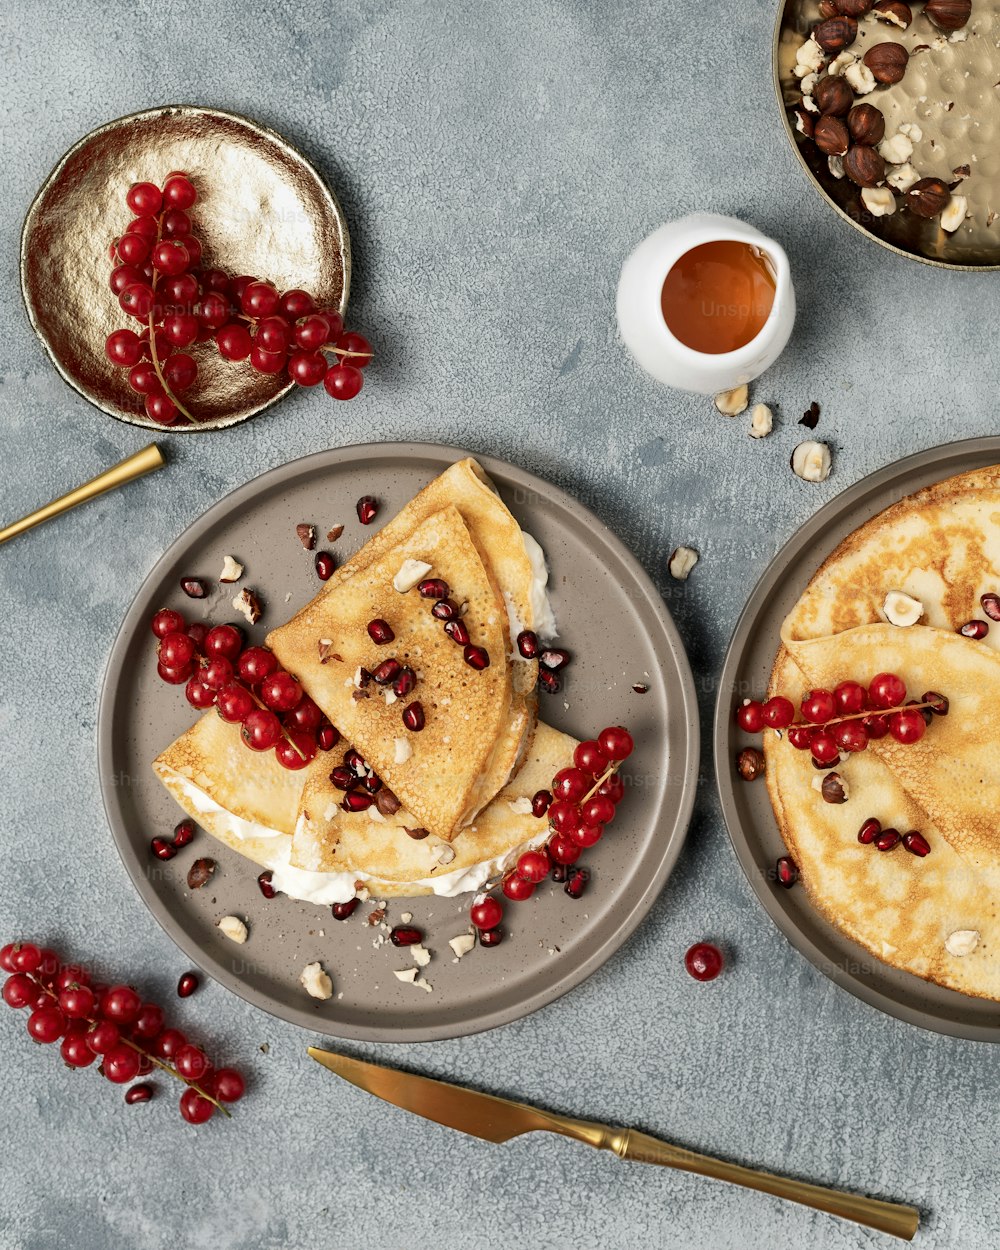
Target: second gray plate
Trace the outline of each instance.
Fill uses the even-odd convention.
[[[181,690],[159,682],[149,618],[161,606],[175,607],[191,619],[232,620],[228,594],[193,602],[178,589],[181,576],[203,576],[212,586],[227,553],[246,564],[246,580],[266,601],[265,617],[251,632],[255,640],[298,611],[319,589],[311,554],[303,550],[294,530],[298,522],[314,522],[321,535],[338,522],[346,528],[335,549],[342,561],[429,481],[468,452],[427,444],[360,445],[322,452],[271,471],[223,499],[195,522],[159,560],[128,610],[110,657],[99,713],[99,769],[105,807],[124,865],[152,913],[187,956],[235,993],[289,1021],[330,1036],[378,1041],[432,1040],[472,1033],[519,1018],[571,989],[608,959],[647,914],[679,854],[692,810],[698,763],[698,717],[692,677],[681,641],[655,586],[624,547],[592,513],[574,499],[526,471],[487,457],[478,458],[523,526],[538,539],[550,560],[552,597],[564,644],[575,656],[561,693],[541,696],[541,716],[559,728],[585,738],[609,723],[629,725],[637,747],[622,774],[630,788],[612,830],[585,858],[595,875],[584,898],[573,902],[559,886],[544,885],[527,902],[506,905],[506,941],[494,950],[479,948],[455,963],[447,939],[467,930],[470,896],[389,900],[388,922],[411,910],[434,957],[425,971],[432,993],[398,981],[392,974],[412,962],[366,923],[374,904],[360,906],[348,922],[333,920],[330,910],[279,896],[267,902],[257,889],[257,866],[203,834],[167,864],[150,856],[149,838],[170,831],[181,813],[151,772],[151,759],[196,719]],[[304,965],[318,958],[334,978],[335,996],[323,1004],[309,998],[298,982]],[[189,891],[184,880],[193,858],[214,857],[220,866],[209,888]],[[226,913],[248,918],[251,940],[236,948],[216,927]],[[366,493],[381,499],[381,517],[367,530],[356,519],[355,502]]]
[[[960,994],[884,964],[841,933],[814,910],[803,888],[785,889],[774,878],[775,861],[785,851],[764,784],[749,784],[739,779],[734,765],[737,752],[753,740],[739,732],[732,718],[735,698],[760,695],[766,688],[780,640],[780,625],[821,563],[846,536],[898,499],[939,480],[1000,461],[1000,437],[987,437],[930,449],[898,462],[861,480],[826,505],[782,548],[754,590],[736,626],[721,676],[714,728],[716,772],[725,820],[741,866],[769,915],[793,945],[827,976],[866,1002],[902,1020],[948,1035],[983,1041],[1000,1041],[1000,1004]]]

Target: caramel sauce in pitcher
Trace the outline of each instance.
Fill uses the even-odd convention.
[[[704,354],[720,354],[735,351],[749,344],[762,330],[772,310],[776,289],[775,275],[769,259],[759,248],[743,242],[723,239],[701,244],[682,255],[671,268],[664,282],[661,294],[662,313],[667,326],[676,339],[690,349]]]

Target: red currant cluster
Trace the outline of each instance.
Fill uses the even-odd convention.
[[[86,1069],[100,1056],[99,1073],[114,1084],[126,1084],[159,1068],[182,1081],[186,1088],[180,1099],[181,1116],[192,1124],[204,1123],[218,1110],[229,1116],[224,1104],[238,1101],[246,1091],[243,1076],[233,1068],[214,1068],[205,1053],[177,1029],[165,1027],[164,1011],[155,1003],[145,1001],[128,985],[105,986],[93,982],[88,971],[81,966],[62,963],[54,951],[29,943],[11,943],[0,949],[0,968],[9,974],[2,988],[3,1000],[14,1009],[30,1008],[26,1030],[37,1043],[52,1044],[61,1039],[60,1054],[68,1067]],[[154,1087],[144,1082],[130,1087],[124,1098],[128,1104],[150,1101]]]
[[[934,715],[947,715],[949,704],[944,695],[928,691],[918,700],[906,701],[907,691],[904,681],[894,673],[878,673],[866,687],[855,681],[843,681],[832,690],[814,689],[801,701],[801,721],[796,721],[794,704],[787,698],[778,694],[764,702],[748,700],[736,708],[736,721],[747,733],[761,733],[767,728],[787,730],[788,740],[795,748],[810,751],[817,766],[827,768],[839,763],[841,751],[852,753],[865,750],[870,742],[890,735],[900,743],[911,744],[920,740]]]
[[[198,197],[194,186],[184,173],[169,173],[162,189],[149,182],[133,184],[125,198],[135,216],[124,235],[112,243],[108,252],[114,265],[109,284],[124,311],[146,325],[140,334],[128,328],[114,331],[105,342],[106,355],[113,364],[129,369],[129,386],[143,398],[148,417],[167,427],[182,417],[193,423],[197,420],[177,397],[195,383],[199,368],[185,348],[213,339],[222,358],[235,362],[246,360],[260,373],[275,375],[285,372],[291,380],[305,387],[322,383],[333,398],[344,400],[357,396],[363,385],[362,369],[372,360],[372,347],[362,335],[346,332],[339,311],[318,308],[312,296],[297,288],[281,294],[273,285],[249,276],[232,277],[220,269],[201,269],[202,249],[188,213]],[[324,352],[336,357],[331,365]]]
[[[212,627],[197,622],[188,625],[178,611],[163,608],[152,617],[151,628],[158,640],[158,675],[166,684],[184,685],[188,703],[202,711],[214,706],[224,721],[240,725],[242,740],[252,751],[273,750],[279,762],[288,770],[302,769],[315,757],[317,749],[330,750],[340,736],[296,678],[281,668],[273,652],[262,646],[246,646],[243,630],[229,623]]]
[[[624,794],[624,783],[616,770],[635,748],[631,734],[623,727],[607,727],[595,739],[580,743],[575,750],[573,767],[560,770],[552,780],[551,790],[539,790],[532,798],[533,815],[540,818],[548,814],[551,836],[546,846],[522,852],[515,865],[499,882],[502,893],[513,902],[530,898],[538,884],[551,875],[553,880],[564,884],[565,892],[574,899],[581,897],[590,878],[585,868],[573,869],[583,850],[598,843]],[[488,891],[477,896],[470,910],[470,919],[478,932],[481,946],[496,946],[503,940],[502,919],[504,910],[499,900]]]

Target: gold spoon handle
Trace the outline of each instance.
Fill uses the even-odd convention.
[[[919,1211],[914,1207],[869,1198],[745,1167],[687,1150],[634,1130],[610,1130],[602,1146],[615,1152],[622,1159],[671,1167],[754,1189],[865,1225],[905,1240],[912,1240],[919,1223]]]
[[[21,519],[0,530],[0,544],[41,523],[163,466],[165,462],[163,455],[156,444],[151,444],[144,449],[100,474],[96,477]]]

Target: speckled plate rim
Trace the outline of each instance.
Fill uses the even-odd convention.
[[[780,76],[779,56],[781,43],[781,36],[789,9],[796,0],[779,0],[776,16],[772,42],[772,80],[779,112],[785,134],[806,179],[812,188],[841,219],[866,238],[887,250],[907,260],[937,268],[954,271],[976,273],[1000,270],[1000,264],[967,265],[939,260],[906,250],[872,233],[842,209],[816,179],[802,153],[789,118]]]
[[[732,717],[732,696],[748,656],[762,645],[754,640],[760,616],[785,577],[787,569],[806,547],[818,552],[812,566],[813,572],[836,545],[823,537],[854,508],[870,502],[872,516],[920,486],[900,483],[933,469],[926,484],[1000,461],[1000,436],[989,436],[936,446],[914,454],[870,474],[828,502],[783,545],[758,582],[739,617],[721,671],[713,728],[713,745],[716,781],[727,829],[742,870],[773,922],[800,953],[843,989],[886,1014],[930,1031],[973,1041],[1000,1042],[1000,1004],[958,993],[881,964],[872,954],[835,930],[837,943],[857,954],[857,960],[841,964],[842,949],[830,951],[803,931],[789,908],[791,891],[775,888],[764,866],[753,856],[757,836],[744,828],[737,802],[737,786],[745,786],[735,771],[735,728]],[[907,1005],[854,970],[874,962],[887,979],[902,977],[916,995],[922,988],[954,1004],[958,1014],[976,1004],[981,1012],[995,1011],[995,1024],[948,1018],[941,1014]],[[769,638],[771,660],[776,653],[779,637]]]
[[[308,171],[339,222],[342,243],[340,249],[343,274],[343,286],[340,308],[342,316],[346,311],[350,289],[352,261],[350,234],[346,216],[339,199],[304,153],[278,132],[244,115],[213,107],[189,104],[165,104],[118,117],[94,128],[74,143],[57,161],[38,189],[25,215],[19,242],[19,273],[21,300],[30,324],[57,373],[71,389],[99,411],[124,423],[156,431],[160,434],[195,434],[225,429],[248,420],[276,404],[294,388],[295,383],[290,380],[273,396],[257,407],[230,417],[224,417],[187,426],[166,427],[134,414],[102,405],[66,370],[40,325],[28,293],[27,254],[30,235],[43,200],[78,151],[96,138],[125,124],[169,114],[217,118],[239,123],[277,146]]]
[[[687,835],[696,798],[700,752],[700,720],[693,676],[682,640],[657,588],[636,558],[597,516],[571,495],[530,472],[502,460],[438,443],[364,443],[317,452],[263,473],[222,498],[187,527],[159,559],[139,587],[114,640],[102,680],[96,736],[98,774],[105,812],[120,858],[139,895],[166,934],[196,964],[233,993],[270,1014],[315,1033],[338,1038],[376,1042],[418,1042],[444,1040],[475,1034],[522,1018],[565,995],[597,970],[626,942],[650,910],[672,872]],[[114,776],[115,750],[113,711],[122,681],[120,660],[135,629],[147,627],[142,600],[197,532],[208,530],[237,507],[252,509],[254,497],[269,487],[327,467],[362,464],[369,482],[374,460],[404,456],[419,458],[438,471],[471,454],[498,484],[529,492],[559,508],[594,541],[598,539],[632,573],[631,595],[642,598],[661,629],[661,637],[651,642],[661,663],[664,684],[675,704],[680,744],[671,791],[681,786],[672,822],[659,830],[663,850],[656,869],[639,889],[619,891],[620,914],[617,926],[602,942],[572,964],[557,980],[511,1005],[456,1024],[385,1028],[347,1025],[318,1017],[312,1010],[276,1004],[266,994],[244,984],[231,969],[188,936],[148,878],[128,838],[115,787],[105,780]]]

